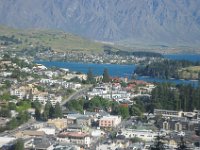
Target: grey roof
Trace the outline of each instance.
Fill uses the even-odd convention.
[[[34,144],[36,149],[45,149],[51,146],[52,144],[53,146],[53,142],[48,138],[44,137],[40,138],[34,138]]]

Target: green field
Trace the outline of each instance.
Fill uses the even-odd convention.
[[[7,46],[9,48],[16,51],[21,50],[24,48],[34,47],[39,46],[50,47],[54,50],[59,52],[63,52],[69,50],[94,51],[99,52],[100,52],[104,50],[104,46],[109,44],[104,44],[99,42],[95,42],[82,37],[60,31],[50,30],[35,29],[33,30],[23,30],[10,28],[8,27],[0,26],[0,36],[4,36],[8,37],[15,36],[13,37],[23,42],[20,44],[11,44]]]

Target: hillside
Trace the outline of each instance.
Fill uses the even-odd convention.
[[[33,0],[0,0],[0,24],[6,25],[19,28],[37,28],[60,29],[70,33],[77,34],[92,39],[103,41],[111,41],[123,45],[138,48],[142,47],[143,49],[151,47],[153,48],[178,47],[187,50],[190,46],[195,48],[200,46],[200,0]]]
[[[200,77],[200,66],[193,66],[189,67],[183,68],[178,71],[179,78],[184,79],[189,79],[198,80]]]
[[[77,50],[90,51],[97,51],[95,52],[102,51],[104,48],[105,44],[100,43],[92,41],[82,37],[67,33],[61,31],[49,30],[36,29],[28,30],[20,30],[7,27],[3,26],[0,26],[0,42],[2,46],[5,46],[11,49],[16,51],[32,47],[43,46],[48,48],[49,47],[54,50],[57,51]],[[7,43],[4,42],[7,41]]]

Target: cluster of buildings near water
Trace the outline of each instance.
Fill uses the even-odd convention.
[[[36,58],[38,58],[42,60],[49,60],[60,61],[77,62],[97,63],[101,64],[105,63],[114,64],[135,64],[147,62],[151,62],[162,59],[161,57],[152,57],[154,56],[148,57],[144,55],[138,56],[137,56],[130,54],[122,55],[118,54],[109,54],[105,52],[100,53],[92,52],[94,53],[90,52],[90,53],[82,51],[83,52],[77,51],[79,52],[74,51],[64,52],[60,52],[52,50],[47,51],[41,52],[36,54]]]
[[[109,110],[105,111],[99,107],[92,111],[84,111],[83,113],[71,112],[63,112],[63,116],[61,118],[49,119],[46,121],[40,122],[35,120],[35,110],[32,108],[26,108],[31,117],[29,121],[12,130],[7,130],[1,133],[0,134],[0,148],[7,149],[19,139],[23,140],[25,149],[45,150],[76,149],[101,150],[108,149],[112,150],[119,149],[148,149],[155,141],[158,136],[162,136],[166,137],[162,141],[166,149],[175,149],[180,142],[180,137],[183,137],[189,148],[194,149],[200,146],[200,137],[198,132],[200,131],[200,111],[196,110],[192,112],[175,111],[171,110],[154,109],[154,113],[143,114],[145,120],[137,116],[132,116],[125,120],[120,116],[110,114]],[[0,95],[7,93],[11,96],[15,96],[11,100],[5,101],[2,96],[0,105],[1,109],[9,102],[17,103],[24,100],[38,101],[44,106],[47,102],[51,102],[52,105],[56,105],[56,103],[61,103],[67,99],[71,94],[84,88],[86,86],[78,81],[87,80],[87,75],[71,72],[67,69],[58,69],[52,68],[50,69],[40,64],[36,64],[32,65],[26,58],[18,58],[31,66],[29,67],[22,67],[18,65],[11,60],[3,60],[3,57],[0,61],[0,86],[2,89]],[[88,101],[97,95],[111,101],[115,101],[120,104],[130,106],[135,104],[133,99],[136,97],[151,97],[151,91],[157,86],[154,84],[136,80],[129,80],[125,78],[112,78],[113,83],[99,83],[95,85],[88,91],[79,95],[81,97],[85,97]],[[13,109],[11,118],[5,117],[0,117],[0,127],[5,127],[10,119],[17,116],[19,112]],[[21,74],[25,73],[24,77],[14,75],[19,70]],[[124,82],[127,86],[122,86],[119,82],[119,80]],[[5,87],[7,81],[11,84]],[[97,80],[102,77],[96,77]],[[70,93],[66,91],[71,90]]]

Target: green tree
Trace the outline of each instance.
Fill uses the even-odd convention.
[[[12,102],[9,102],[8,105],[9,110],[16,110],[16,104]]]
[[[164,150],[165,148],[164,149],[163,137],[159,135],[158,135],[155,140],[154,145],[153,144],[150,148],[150,150]]]
[[[87,83],[94,83],[95,81],[94,76],[91,69],[90,67],[87,73]]]
[[[4,60],[10,60],[10,55],[8,54],[4,54],[3,59]]]
[[[16,118],[12,118],[7,124],[7,128],[10,130],[16,128],[18,125],[17,119]]]
[[[124,106],[121,106],[120,109],[120,115],[123,116],[121,117],[125,119],[129,117],[130,116],[129,113],[129,108]]]
[[[39,108],[35,108],[35,119],[37,120],[41,120],[41,113]]]
[[[0,111],[0,117],[11,117],[11,113],[9,109],[7,108],[1,108]]]
[[[53,114],[52,109],[53,111],[53,109],[52,105],[50,101],[48,101],[45,105],[43,115],[43,120],[47,121]]]
[[[109,69],[105,68],[103,73],[103,77],[102,82],[106,83],[110,82],[110,77],[108,71],[108,70]]]
[[[73,100],[71,101],[70,101],[66,104],[66,108],[71,111],[77,111],[81,113],[83,112],[83,103],[81,103],[77,100]]]
[[[41,104],[38,100],[35,100],[35,101],[31,103],[31,107],[37,109],[35,108],[40,109],[41,109],[42,105]]]
[[[60,105],[61,104],[57,102],[54,109],[54,116],[52,117],[57,118],[62,118],[62,109]]]
[[[9,80],[6,80],[4,83],[6,87],[6,88],[10,88],[11,86],[11,84]]]
[[[200,87],[200,72],[198,72],[198,83]]]
[[[24,143],[22,139],[18,139],[16,143],[14,145],[14,150],[24,150]]]
[[[22,124],[26,122],[30,119],[30,116],[27,111],[23,111],[25,112],[20,112],[16,118],[17,118],[17,120],[18,124]]]
[[[130,108],[130,115],[133,116],[142,116],[142,112],[140,108],[136,106],[132,105]]]
[[[132,143],[144,142],[143,141],[141,138],[135,137],[130,139]]]

